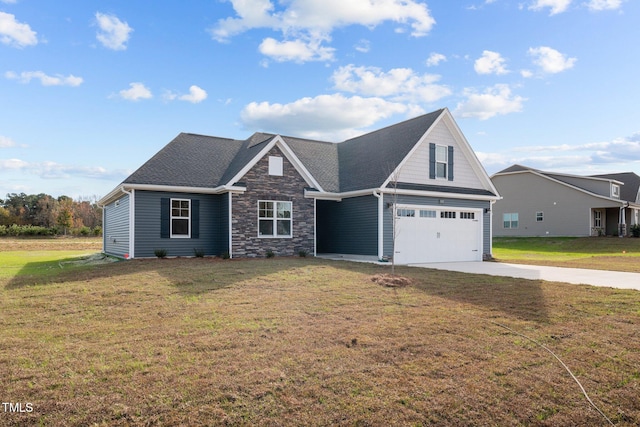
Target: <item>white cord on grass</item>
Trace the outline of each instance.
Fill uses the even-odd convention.
[[[528,340],[543,348],[557,359],[575,381],[581,389],[583,394],[589,403],[607,420],[610,425],[615,425],[595,404],[590,398],[582,385],[565,363],[552,351],[549,348],[535,340],[521,333],[516,331],[509,327],[496,322],[490,320],[490,322]]]

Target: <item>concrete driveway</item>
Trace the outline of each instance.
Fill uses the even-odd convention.
[[[616,288],[640,290],[640,273],[633,273],[556,267],[510,264],[494,262],[455,262],[451,263],[438,263],[412,264],[410,266],[468,273],[510,277],[560,282],[575,284],[583,284]]]

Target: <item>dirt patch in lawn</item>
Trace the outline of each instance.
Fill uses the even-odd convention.
[[[403,287],[410,286],[412,282],[409,278],[397,275],[387,274],[377,274],[371,277],[371,281],[385,287],[398,288]]]

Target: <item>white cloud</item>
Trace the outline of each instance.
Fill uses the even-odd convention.
[[[229,0],[232,4],[237,16],[222,19],[209,31],[216,41],[225,42],[236,35],[255,28],[266,28],[282,32],[284,40],[277,42],[273,38],[265,39],[260,46],[260,50],[280,61],[292,60],[300,62],[307,60],[333,60],[333,48],[321,47],[321,42],[330,40],[330,35],[334,29],[354,25],[360,25],[372,28],[384,22],[389,21],[411,28],[411,36],[420,37],[429,33],[435,22],[426,4],[413,0],[351,0],[347,2],[340,0],[296,0],[274,3],[269,0]]]
[[[622,4],[623,0],[591,0],[587,3],[587,7],[592,11],[615,10],[620,8]]]
[[[493,173],[505,168],[513,164],[520,164],[543,170],[578,174],[583,175],[630,171],[630,164],[640,165],[640,132],[629,137],[617,138],[610,141],[576,144],[543,145],[533,146],[521,146],[499,153],[493,153],[477,152],[478,157],[485,167]]]
[[[191,85],[189,89],[189,94],[181,95],[176,94],[168,90],[163,96],[165,100],[172,101],[177,99],[180,100],[190,102],[195,104],[204,101],[208,96],[207,92],[201,88],[195,85]]]
[[[390,102],[378,97],[365,98],[357,96],[347,97],[340,94],[322,95],[312,98],[302,98],[291,103],[285,104],[263,102],[259,103],[255,102],[249,104],[242,110],[241,117],[242,123],[248,128],[299,136],[304,137],[340,141],[362,133],[359,129],[367,128],[378,121],[399,113],[415,113],[416,111],[409,106],[399,103]]]
[[[113,15],[103,14],[98,11],[95,15],[100,31],[96,33],[96,38],[101,42],[104,47],[114,50],[124,50],[127,48],[126,44],[130,38],[130,34],[133,30],[126,22],[122,22],[120,19]]]
[[[38,41],[36,32],[32,30],[28,24],[22,23],[16,20],[15,15],[2,12],[0,12],[0,42],[6,45],[21,48],[27,46],[37,45]]]
[[[513,95],[509,86],[504,84],[498,84],[485,90],[484,93],[479,93],[475,90],[471,89],[465,89],[466,100],[459,103],[453,113],[464,118],[477,118],[484,120],[491,118],[497,115],[504,115],[516,112],[521,112],[523,108],[523,104],[526,99],[522,97]]]
[[[333,60],[335,49],[321,46],[322,40],[314,40],[307,42],[302,40],[286,41],[280,42],[272,38],[265,38],[259,47],[259,51],[263,54],[279,62],[292,61],[296,62],[319,61],[326,61]]]
[[[550,15],[558,14],[566,11],[571,4],[572,0],[535,0],[533,4],[528,8],[536,11],[546,8],[550,8]]]
[[[143,83],[137,82],[133,82],[135,83],[130,83],[130,87],[131,88],[119,91],[119,96],[124,99],[132,101],[137,101],[141,99],[149,99],[153,97],[151,92]]]
[[[437,101],[451,94],[451,90],[445,85],[435,84],[440,79],[440,75],[428,74],[420,75],[410,68],[396,68],[385,72],[376,67],[357,67],[351,64],[337,69],[332,76],[335,88],[339,90],[368,96],[387,97],[395,101],[425,102],[429,103]]]
[[[0,0],[3,3],[10,4],[14,4],[18,1],[16,0]]]
[[[6,148],[15,147],[16,145],[15,141],[7,137],[0,135],[0,148]]]
[[[361,39],[354,47],[357,51],[363,53],[367,53],[371,50],[370,41],[365,39]]]
[[[83,78],[74,76],[74,75],[65,76],[58,74],[54,76],[50,76],[41,71],[37,71],[23,72],[19,74],[9,71],[5,73],[5,78],[18,80],[22,83],[28,83],[33,79],[38,79],[43,86],[70,86],[77,87],[83,83]]]
[[[539,66],[544,73],[555,74],[572,68],[577,60],[577,58],[569,58],[555,49],[544,46],[535,48],[531,48],[528,50],[528,54],[533,57],[533,61],[535,65]]]
[[[437,53],[433,52],[435,53],[431,53],[429,57],[426,61],[426,65],[429,67],[437,66],[438,65],[442,62],[443,62],[447,61],[447,57],[443,54]]]
[[[28,163],[19,159],[0,159],[0,170],[15,170],[22,169],[28,167]]]
[[[475,61],[474,66],[475,71],[479,74],[492,74],[501,75],[509,73],[509,72],[505,66],[505,60],[499,53],[487,50],[484,50],[482,56]]]

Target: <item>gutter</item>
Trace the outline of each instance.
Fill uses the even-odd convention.
[[[373,193],[386,194],[409,195],[457,199],[464,199],[486,201],[497,201],[503,198],[500,196],[496,196],[471,194],[440,192],[399,189],[376,188],[372,189],[359,190],[341,193],[336,193],[304,190],[304,198],[313,198],[321,200],[341,201],[344,198],[363,196],[370,195]]]
[[[139,184],[121,184],[96,203],[100,206],[104,206],[111,202],[120,193],[124,193],[129,194],[128,190],[155,191],[186,193],[211,194],[220,194],[228,192],[239,193],[244,193],[247,188],[235,185],[222,185],[214,188],[202,187],[171,186],[167,185]]]

